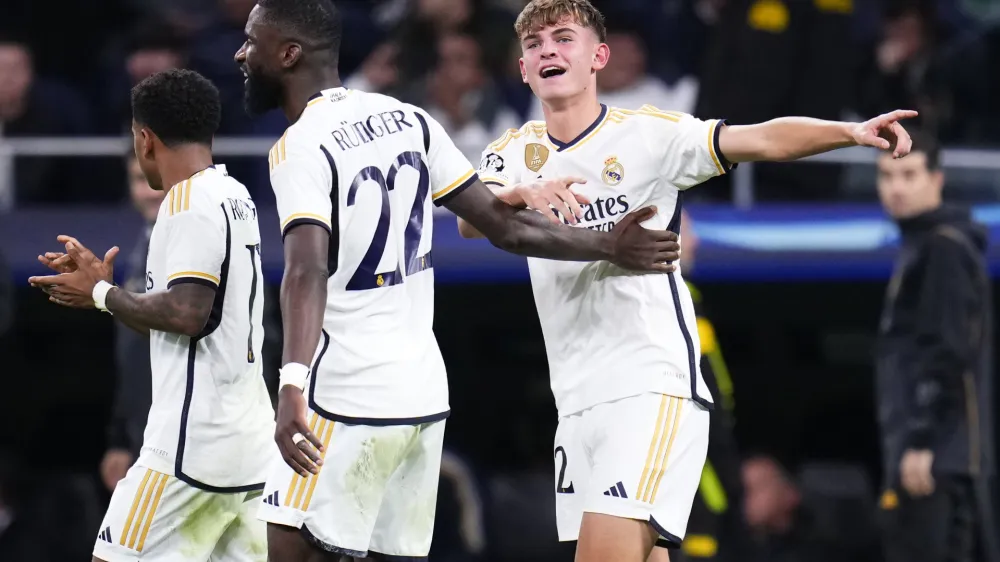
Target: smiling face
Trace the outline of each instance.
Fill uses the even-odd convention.
[[[545,105],[552,106],[588,93],[596,98],[596,73],[605,67],[610,55],[609,47],[602,41],[605,33],[601,15],[586,0],[536,0],[528,4],[517,20],[516,26],[522,49],[522,57],[518,60],[523,81],[529,85],[534,93]]]

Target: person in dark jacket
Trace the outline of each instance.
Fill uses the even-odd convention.
[[[879,332],[876,363],[878,414],[882,438],[884,489],[882,497],[883,541],[887,562],[997,560],[995,527],[989,483],[994,474],[992,427],[992,316],[991,287],[985,256],[986,232],[970,218],[970,211],[942,203],[943,172],[940,168],[937,142],[925,134],[914,134],[912,154],[902,159],[880,158],[878,162],[878,190],[884,209],[899,223],[902,245],[887,292]]]
[[[152,398],[150,355],[148,339],[121,325],[117,325],[115,346],[117,375],[114,405],[107,438],[107,448],[100,467],[102,480],[109,491],[113,491],[119,481],[138,456]],[[128,260],[124,286],[128,291],[143,292],[146,288],[146,255],[151,231],[165,193],[150,188],[135,159],[132,155],[127,161],[131,201],[146,223]]]

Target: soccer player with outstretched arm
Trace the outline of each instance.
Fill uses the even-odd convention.
[[[699,341],[692,298],[679,272],[634,274],[603,260],[570,263],[529,258],[531,279],[546,346],[552,387],[560,417],[554,445],[556,508],[560,540],[577,542],[577,562],[646,561],[656,545],[677,547],[683,536],[706,456],[712,400],[699,370]],[[522,49],[520,75],[542,102],[545,119],[510,131],[485,149],[478,173],[503,202],[542,211],[548,219],[584,229],[612,232],[633,209],[655,206],[658,210],[643,226],[679,232],[683,192],[746,161],[785,161],[855,145],[873,146],[901,157],[908,153],[911,141],[898,121],[916,114],[901,110],[858,124],[791,117],[748,126],[728,126],[724,120],[705,120],[648,106],[627,109],[605,106],[598,101],[596,76],[610,61],[602,15],[586,0],[532,0],[521,13],[514,26]],[[477,226],[459,217],[460,232],[469,237],[480,236]],[[655,557],[666,558],[666,551],[657,548]]]

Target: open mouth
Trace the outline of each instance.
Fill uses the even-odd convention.
[[[566,69],[556,66],[551,65],[542,68],[540,72],[540,76],[544,79],[550,78],[563,75],[566,71]]]

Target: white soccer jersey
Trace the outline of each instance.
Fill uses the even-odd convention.
[[[334,87],[317,94],[270,152],[271,176],[283,235],[298,224],[309,223],[333,230],[324,329],[307,390],[310,407],[328,419],[373,425],[421,423],[446,418],[449,408],[445,369],[432,328],[434,296],[431,244],[433,231],[432,202],[439,204],[476,181],[476,172],[439,125],[421,109],[381,95]]]
[[[568,262],[529,258],[528,262],[536,304],[545,341],[552,388],[561,417],[606,402],[651,391],[691,399],[709,405],[712,399],[700,374],[698,333],[692,300],[679,271],[669,275],[630,273],[608,262]],[[565,144],[549,136],[544,122],[534,121],[509,132],[486,149],[478,172],[484,183],[502,186],[544,178],[575,176],[588,181],[572,188],[593,202],[584,206],[584,219],[576,226],[608,231],[627,213],[654,204],[659,211],[643,226],[680,232],[681,192],[727,170],[717,147],[721,121],[703,121],[686,114],[663,112],[647,105],[636,111],[603,106],[599,118],[575,139]]]
[[[216,296],[208,323],[197,338],[151,330],[152,402],[139,461],[142,465],[208,491],[244,491],[263,487],[270,459],[277,453],[273,440],[274,413],[262,374],[263,312],[263,290],[257,210],[245,187],[227,174],[224,167],[217,164],[172,187],[162,203],[151,237],[147,262],[147,293],[155,293],[183,283],[197,283],[215,288]]]

